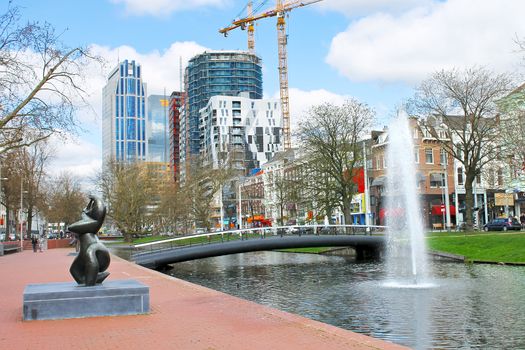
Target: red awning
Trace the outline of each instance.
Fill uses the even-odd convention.
[[[392,215],[392,217],[400,217],[404,215],[404,209],[402,208],[394,208],[390,210],[390,211],[385,208],[381,208],[379,212],[379,218],[382,220],[385,216]]]
[[[445,205],[433,205],[431,211],[432,215],[437,215],[441,216],[445,214]],[[456,210],[454,205],[450,205],[449,207],[450,209],[450,215],[455,216],[456,214]]]

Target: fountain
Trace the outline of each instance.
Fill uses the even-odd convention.
[[[385,217],[388,228],[388,242],[386,255],[388,286],[399,287],[424,288],[431,286],[427,269],[427,255],[419,200],[417,192],[416,173],[412,130],[409,126],[408,114],[404,111],[400,111],[388,128],[387,165],[386,204]]]

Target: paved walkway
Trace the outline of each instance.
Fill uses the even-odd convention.
[[[238,349],[284,349],[288,350],[329,349],[406,349],[400,346],[372,338],[247,301],[196,285],[135,265],[112,255],[109,280],[134,278],[150,286],[151,313],[147,315],[126,316],[44,321],[22,321],[22,295],[26,284],[73,281],[68,271],[74,257],[70,255],[73,249],[50,249],[39,254],[28,251],[0,256],[0,349],[29,349],[34,350],[57,349],[142,349],[200,349],[204,350],[221,349],[233,350]]]

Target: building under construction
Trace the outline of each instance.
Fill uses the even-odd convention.
[[[181,132],[180,139],[181,151],[180,168],[184,167],[187,160],[199,155],[201,138],[199,127],[200,110],[206,106],[212,96],[238,96],[242,94],[252,99],[262,99],[263,94],[262,87],[262,75],[261,60],[257,55],[242,51],[209,51],[193,57],[189,62],[185,72],[185,85],[186,95],[184,112],[181,118]]]

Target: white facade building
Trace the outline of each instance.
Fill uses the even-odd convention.
[[[206,107],[200,110],[199,130],[200,138],[200,153],[208,164],[216,168],[229,163],[236,169],[247,175],[251,169],[259,168],[273,157],[275,153],[281,150],[282,118],[280,103],[278,99],[251,99],[245,96],[212,96]]]

